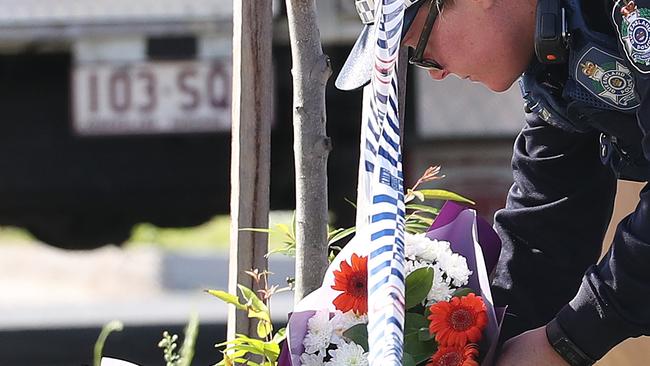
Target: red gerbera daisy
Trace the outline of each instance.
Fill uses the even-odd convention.
[[[447,346],[463,346],[469,343],[477,343],[482,337],[482,332],[487,324],[487,317],[486,308],[480,296],[471,293],[460,298],[456,297],[452,298],[449,302],[440,302],[433,304],[430,308],[431,313],[428,318],[430,321],[429,329],[431,334],[436,334],[435,339],[440,345]]]
[[[474,359],[478,356],[478,350],[474,344],[471,344],[463,346],[441,346],[431,358],[427,366],[479,366],[478,362]]]
[[[358,256],[354,253],[351,258],[351,265],[346,261],[342,261],[340,265],[340,270],[334,270],[335,283],[332,287],[333,290],[344,291],[334,299],[333,303],[336,308],[344,313],[348,311],[352,310],[357,314],[362,315],[367,313],[368,306],[367,301],[367,256]]]

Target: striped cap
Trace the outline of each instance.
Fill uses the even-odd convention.
[[[364,25],[364,27],[339,74],[335,82],[336,87],[341,90],[353,90],[358,89],[368,84],[370,80],[374,58],[373,47],[376,43],[374,28],[375,23],[375,0],[355,0],[355,7]],[[405,35],[416,16],[418,10],[427,0],[404,0],[405,8],[402,31],[402,37]]]
[[[375,0],[355,0],[355,6],[363,24],[371,24],[375,22],[375,18],[374,14],[375,8]],[[413,5],[421,0],[404,0],[404,5],[407,9]]]

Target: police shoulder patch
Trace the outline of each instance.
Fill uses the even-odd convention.
[[[575,66],[575,80],[599,100],[619,110],[630,110],[639,106],[639,101],[634,90],[634,80],[628,68],[624,66],[622,59],[600,49],[595,47],[588,47],[581,53]]]
[[[632,0],[617,0],[612,12],[612,18],[617,27],[619,39],[632,66],[640,72],[646,74],[650,74],[650,9],[638,6],[636,2]]]

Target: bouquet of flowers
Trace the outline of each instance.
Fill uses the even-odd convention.
[[[447,202],[430,228],[419,234],[405,234],[405,280],[404,365],[463,366],[491,365],[494,354],[501,320],[505,309],[493,309],[489,287],[488,274],[496,263],[500,248],[498,237],[487,223],[476,216],[475,211],[451,202]],[[367,254],[363,250],[368,246],[355,241],[356,236],[341,252],[329,267],[323,286],[300,302],[289,319],[287,343],[279,359],[279,366],[368,365],[367,300]]]

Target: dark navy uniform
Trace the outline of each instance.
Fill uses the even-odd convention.
[[[650,186],[646,183],[635,211],[618,225],[612,246],[605,258],[597,264],[604,235],[612,213],[617,178],[647,182],[650,175],[650,0],[639,0],[631,4],[609,0],[567,0],[563,3],[567,12],[570,35],[569,63],[562,65],[544,65],[534,61],[520,81],[526,108],[526,124],[515,142],[513,160],[514,184],[509,192],[506,207],[495,216],[495,227],[503,241],[503,250],[493,283],[496,303],[510,306],[504,325],[504,339],[545,324],[554,317],[569,338],[592,359],[599,359],[614,346],[627,338],[650,334]]]

